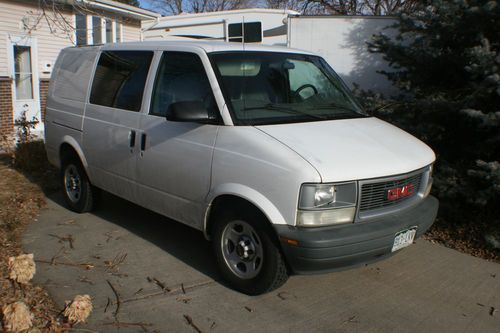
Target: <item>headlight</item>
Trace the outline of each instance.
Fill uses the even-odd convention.
[[[320,226],[344,223],[350,223],[354,220],[357,191],[357,186],[354,181],[349,183],[333,184],[306,184],[302,185],[300,193],[297,217],[297,224],[303,226]]]

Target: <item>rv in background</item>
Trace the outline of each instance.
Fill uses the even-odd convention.
[[[355,83],[363,89],[382,93],[386,95],[398,94],[398,90],[378,71],[389,70],[388,64],[379,54],[372,54],[368,52],[366,43],[370,40],[371,36],[380,32],[390,36],[395,35],[395,30],[390,28],[396,21],[391,17],[357,16],[302,16],[297,12],[289,10],[263,9],[258,8],[193,14],[184,14],[162,17],[154,21],[146,22],[143,26],[145,40],[215,40],[240,43],[257,43],[269,45],[280,45],[309,51],[323,56],[334,69],[351,88]]]
[[[156,39],[169,40],[189,39],[204,40],[214,40],[230,42],[242,42],[244,37],[244,43],[260,43],[268,45],[287,45],[287,29],[288,17],[299,15],[299,13],[291,10],[261,9],[244,9],[240,10],[235,10],[215,12],[191,14],[182,14],[174,16],[169,16],[160,18],[154,22],[145,25],[144,40]]]

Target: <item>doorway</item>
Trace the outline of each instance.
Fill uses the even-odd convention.
[[[43,126],[41,117],[40,106],[39,86],[37,66],[37,57],[36,40],[32,37],[27,36],[23,37],[10,36],[10,42],[9,59],[13,82],[13,111],[14,121],[18,120],[25,114],[27,122],[37,119],[38,123],[32,133],[39,136],[43,131]]]

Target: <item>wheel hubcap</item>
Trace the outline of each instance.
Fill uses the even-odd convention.
[[[81,197],[81,178],[76,167],[71,164],[66,169],[64,174],[64,178],[65,190],[68,197],[72,202],[77,202]]]
[[[222,253],[226,264],[234,274],[243,279],[250,279],[256,276],[261,270],[263,258],[263,253],[261,240],[251,225],[244,221],[232,221],[226,225],[222,233],[221,244]]]

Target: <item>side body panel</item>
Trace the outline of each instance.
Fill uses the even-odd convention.
[[[139,124],[144,105],[146,87],[142,88],[141,81],[146,86],[147,81],[152,75],[152,65],[145,62],[151,60],[154,53],[150,50],[134,50],[135,56],[127,58],[126,48],[122,54],[117,52],[112,55],[101,53],[103,60],[103,65],[99,62],[96,68],[93,81],[98,83],[95,90],[95,101],[90,92],[84,118],[83,129],[84,133],[83,140],[84,152],[89,165],[88,172],[90,178],[94,185],[133,202],[137,202],[136,170],[137,166],[137,160],[136,156],[139,150]],[[135,85],[129,85],[127,80],[133,80],[136,75],[135,69],[141,68],[138,64],[142,59],[144,66],[141,77]],[[109,93],[100,95],[100,89],[106,89],[106,85],[115,85],[117,90],[111,90],[115,95]],[[116,107],[106,106],[112,96],[116,99],[112,102]],[[121,96],[126,96],[128,104],[122,101]],[[137,105],[131,105],[134,101],[137,100]],[[133,99],[127,96],[135,96]]]
[[[51,80],[47,97],[45,124],[45,141],[48,158],[53,165],[60,167],[60,160],[59,151],[61,144],[65,142],[71,145],[77,152],[81,152],[82,138],[83,117],[85,109],[85,104],[90,80],[98,51],[96,48],[87,48],[83,49],[69,48],[61,51],[52,74]],[[83,154],[81,157],[85,167],[86,163]]]
[[[138,131],[140,114],[136,112],[125,111],[103,106],[88,104],[86,110],[84,123],[83,150],[88,162],[88,173],[91,180],[94,185],[128,200],[135,201],[134,177],[136,165],[135,150],[138,149],[129,147],[131,131]]]
[[[147,139],[144,151],[139,154],[137,164],[137,178],[138,204],[199,229],[201,229],[206,197],[210,187],[211,167],[214,146],[219,126],[213,125],[203,125],[192,123],[182,123],[168,122],[162,117],[144,115],[141,127],[141,135],[145,134]]]
[[[210,188],[213,153],[219,126],[167,121],[163,116],[149,114],[150,102],[156,75],[152,75],[148,81],[146,89],[144,112],[141,117],[140,124],[140,135],[145,137],[145,149],[137,154],[136,186],[138,194],[137,199],[139,204],[150,209],[199,229],[203,229],[203,220],[207,205],[205,200]],[[158,68],[163,52],[167,58],[169,51],[177,51],[193,53],[198,55],[202,62],[219,109],[224,110],[223,99],[217,93],[220,89],[211,68],[205,52],[198,48],[191,48],[173,47],[166,50],[158,51],[154,63],[154,74],[158,73]]]
[[[296,213],[299,192],[301,184],[307,182],[322,182],[319,173],[305,160],[293,151],[278,141],[255,128],[250,126],[241,126],[235,127],[225,126],[220,128],[214,154],[211,191],[208,197],[209,202],[221,195],[228,194],[238,196],[251,202],[263,211],[270,221],[275,224],[284,224],[295,225]]]

